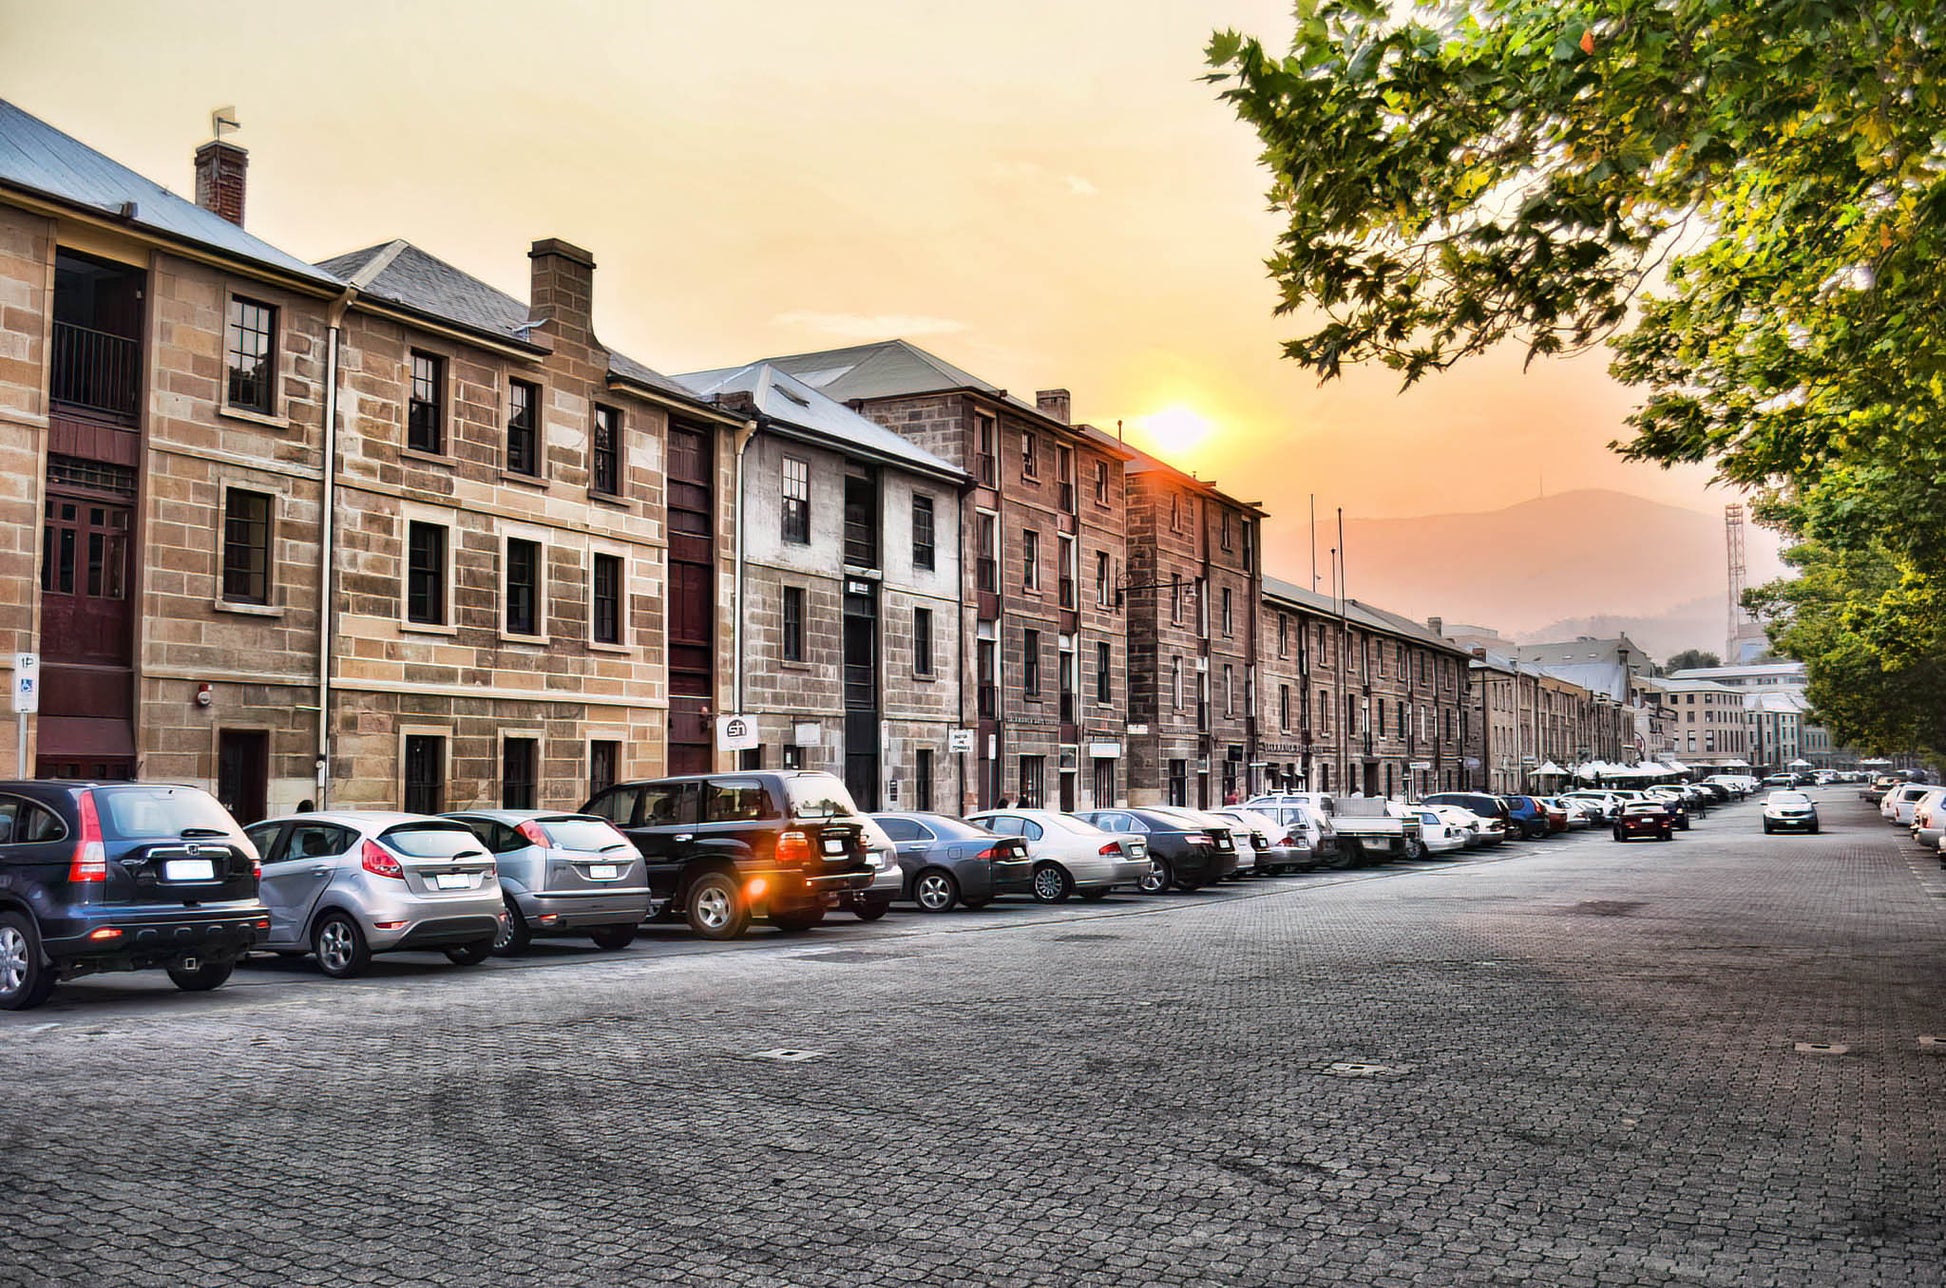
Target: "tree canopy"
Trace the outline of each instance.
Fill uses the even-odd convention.
[[[1348,363],[1383,362],[1408,384],[1497,345],[1521,345],[1530,359],[1612,345],[1614,376],[1642,392],[1620,452],[1633,460],[1712,464],[1721,479],[1761,496],[1760,517],[1809,549],[1799,569],[1817,569],[1822,590],[1757,595],[1779,645],[1808,661],[1820,712],[1838,721],[1838,689],[1877,667],[1887,684],[1946,655],[1946,280],[1946,116],[1937,3],[1904,0],[1423,0],[1409,9],[1375,0],[1301,0],[1288,55],[1235,32],[1217,33],[1207,50],[1214,83],[1261,140],[1273,207],[1286,222],[1267,265],[1298,331],[1285,353],[1327,380]],[[1946,689],[1910,695],[1939,709],[1917,726],[1847,723],[1843,734],[1880,749],[1945,721]]]
[[[1691,647],[1673,654],[1664,663],[1665,671],[1671,673],[1688,669],[1713,668],[1723,665],[1720,656],[1715,653]]]

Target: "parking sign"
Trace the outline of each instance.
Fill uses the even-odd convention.
[[[17,714],[37,713],[39,704],[39,656],[31,653],[15,654],[12,687],[12,711]]]

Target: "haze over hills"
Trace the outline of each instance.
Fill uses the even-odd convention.
[[[1558,638],[1622,628],[1657,657],[1693,645],[1721,652],[1726,631],[1727,566],[1722,515],[1682,508],[1607,489],[1586,489],[1542,497],[1499,510],[1390,519],[1345,519],[1346,591],[1355,598],[1421,619],[1430,616],[1489,627],[1516,639]],[[1312,565],[1303,523],[1266,534],[1266,569],[1302,586]],[[1775,534],[1746,525],[1746,557],[1753,586],[1782,574]],[[1336,525],[1321,516],[1316,535],[1320,591],[1332,589],[1329,550],[1337,544]]]

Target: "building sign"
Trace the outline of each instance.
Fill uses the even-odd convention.
[[[949,733],[949,751],[956,753],[969,753],[973,751],[975,743],[975,731],[971,729],[951,729]]]
[[[1143,736],[1149,733],[1149,725],[1145,723],[1132,723],[1127,726],[1127,733],[1132,736]]]
[[[1434,767],[1431,762],[1421,761],[1414,761],[1409,764],[1409,769],[1415,771],[1431,771]]]
[[[1090,758],[1101,759],[1119,759],[1122,753],[1122,745],[1118,742],[1095,742],[1088,745]]]
[[[741,715],[726,715],[717,718],[717,746],[720,751],[741,751],[755,749],[759,744],[759,735],[755,722]]]
[[[1463,767],[1468,770],[1478,770],[1483,766],[1480,758],[1472,756],[1468,756],[1463,759]]]
[[[816,747],[822,744],[823,725],[816,722],[799,722],[794,725],[794,745],[801,747]]]

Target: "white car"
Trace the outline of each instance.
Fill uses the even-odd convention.
[[[1910,825],[1914,842],[1927,849],[1937,849],[1942,837],[1946,837],[1946,788],[1934,787],[1914,804]]]
[[[1307,836],[1286,828],[1279,820],[1267,814],[1239,806],[1229,806],[1210,812],[1240,825],[1248,831],[1251,843],[1257,846],[1256,871],[1259,875],[1283,873],[1316,866],[1317,857]]]
[[[1418,808],[1418,816],[1421,827],[1420,840],[1428,854],[1452,853],[1468,848],[1470,832],[1467,827],[1442,811],[1450,810],[1455,807],[1423,806]]]
[[[1599,811],[1599,819],[1604,822],[1609,822],[1619,815],[1624,802],[1620,796],[1611,791],[1577,790],[1565,794],[1562,798],[1567,801],[1585,803],[1595,806]]]
[[[1927,784],[1903,784],[1887,792],[1881,804],[1881,813],[1888,821],[1897,826],[1909,828],[1912,823],[1914,807],[1933,789]]]
[[[1505,833],[1496,820],[1485,818],[1464,807],[1446,804],[1420,805],[1421,810],[1430,810],[1449,826],[1461,828],[1466,834],[1467,848],[1482,848],[1498,845],[1504,841]]]
[[[1819,818],[1814,804],[1806,794],[1797,790],[1776,790],[1769,793],[1762,807],[1763,828],[1766,835],[1782,830],[1802,830],[1815,835],[1820,829]]]
[[[1132,833],[1112,833],[1055,810],[1009,808],[983,811],[968,816],[966,821],[1003,836],[1018,836],[1025,840],[1033,867],[1033,895],[1041,903],[1059,903],[1073,894],[1087,900],[1101,899],[1117,886],[1137,889],[1153,869],[1145,838]]]

